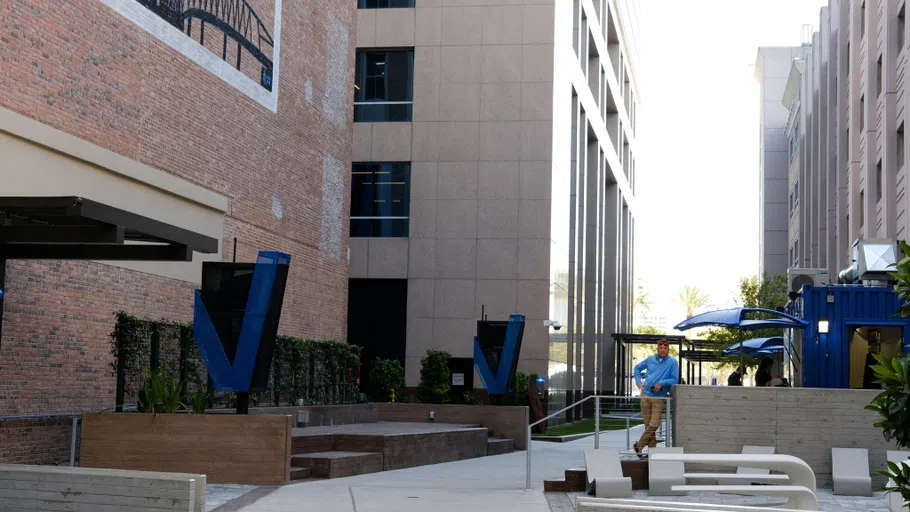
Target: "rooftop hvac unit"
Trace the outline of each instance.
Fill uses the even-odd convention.
[[[812,268],[791,268],[787,270],[788,284],[788,292],[800,292],[804,285],[814,285],[830,284],[828,269]]]

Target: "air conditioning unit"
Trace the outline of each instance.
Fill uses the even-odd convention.
[[[788,292],[800,292],[804,285],[821,285],[830,283],[828,269],[812,268],[791,268],[787,270],[788,284]]]

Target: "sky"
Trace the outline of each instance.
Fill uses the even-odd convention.
[[[819,26],[820,7],[828,3],[820,0],[639,0],[638,46],[641,60],[637,72],[641,103],[638,115],[636,189],[635,275],[652,303],[652,315],[665,316],[670,327],[686,316],[677,296],[685,284],[697,286],[711,298],[705,310],[734,306],[741,278],[758,274],[759,258],[759,91],[754,68],[758,46],[799,46],[803,25]]]

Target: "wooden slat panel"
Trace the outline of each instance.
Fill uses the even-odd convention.
[[[90,467],[206,474],[208,482],[267,485],[281,485],[289,483],[292,416],[267,416],[107,413],[83,415],[81,466]]]

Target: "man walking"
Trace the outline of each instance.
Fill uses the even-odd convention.
[[[656,432],[660,422],[665,400],[661,399],[669,396],[670,387],[679,382],[679,368],[678,363],[674,358],[669,356],[669,342],[663,339],[658,342],[658,352],[637,364],[634,368],[634,375],[636,383],[641,393],[641,409],[645,426],[645,430],[638,442],[633,445],[636,453],[641,453],[645,446],[656,447]]]

